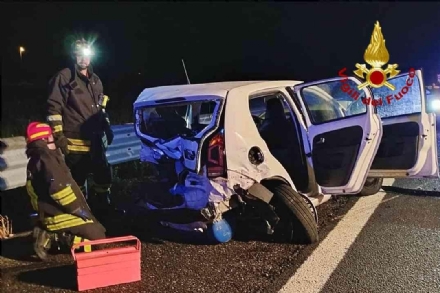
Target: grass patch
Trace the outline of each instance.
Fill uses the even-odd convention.
[[[143,163],[139,161],[129,162],[120,164],[113,166],[113,173],[114,179],[111,191],[112,192],[112,196],[117,203],[126,202],[131,200],[134,192],[138,186],[140,182],[150,181],[154,180],[156,173],[154,165],[147,163]]]
[[[137,178],[143,178],[155,175],[155,169],[154,165],[147,163],[143,163],[137,160],[133,161],[124,163],[113,166],[113,173],[116,180],[123,180]]]

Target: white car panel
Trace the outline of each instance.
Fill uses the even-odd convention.
[[[418,153],[412,153],[408,152],[403,154],[407,157],[415,156],[415,164],[410,168],[406,169],[398,168],[400,169],[390,167],[400,158],[389,156],[386,161],[383,158],[379,168],[375,168],[374,161],[372,168],[369,173],[369,177],[414,178],[439,178],[439,172],[437,148],[436,121],[435,114],[427,113],[426,99],[422,74],[421,70],[416,70],[415,74],[418,79],[418,83],[414,83],[412,87],[419,86],[413,89],[418,95],[404,96],[398,101],[392,99],[392,103],[402,111],[409,102],[410,97],[419,101],[412,101],[416,106],[413,107],[421,112],[417,113],[405,114],[399,116],[387,113],[387,117],[382,119],[384,127],[392,125],[395,127],[403,126],[411,122],[416,122],[418,125],[418,147],[412,151]],[[391,80],[405,77],[408,79],[409,73],[405,73],[397,76]],[[399,92],[399,87],[394,92]],[[396,114],[400,114],[401,112],[396,112]]]
[[[311,87],[314,92],[319,94],[319,88],[313,88],[314,85],[322,85],[333,82],[342,81],[342,78],[333,78],[331,79],[303,84],[294,87],[293,89],[300,101],[303,113],[306,117],[306,122],[308,129],[308,137],[309,143],[312,149],[311,153],[308,157],[309,162],[313,167],[313,162],[316,157],[316,153],[314,153],[314,142],[316,138],[329,134],[329,132],[337,130],[343,131],[346,129],[357,126],[362,127],[362,135],[359,139],[359,148],[354,162],[352,170],[345,170],[348,175],[348,179],[344,185],[339,186],[327,181],[326,187],[319,183],[319,176],[316,176],[319,185],[321,185],[323,192],[329,194],[346,194],[357,193],[362,189],[374,157],[377,151],[382,135],[382,125],[379,117],[374,112],[373,106],[369,105],[365,106],[367,111],[352,116],[315,125],[312,121],[309,110],[309,107],[302,96],[301,89]],[[361,90],[367,99],[372,97],[371,92],[367,89]],[[357,85],[361,84],[358,79],[350,77],[348,79]],[[323,98],[328,100],[328,93],[323,93]],[[315,176],[317,173],[316,166],[314,166]],[[305,143],[304,147],[306,150],[309,146]],[[336,110],[338,115],[340,110]],[[331,170],[326,171],[331,172]]]
[[[261,137],[252,118],[249,107],[249,98],[251,95],[265,91],[272,91],[278,87],[291,85],[299,82],[294,82],[286,83],[282,82],[272,83],[252,85],[238,88],[229,91],[225,108],[225,144],[228,173],[228,178],[241,182],[244,188],[249,187],[255,181],[260,182],[261,180],[277,176],[283,178],[296,190],[295,186],[286,170],[270,152],[265,141]],[[248,159],[249,150],[255,146],[259,147],[264,155],[264,162],[259,165],[252,165]],[[238,124],[235,117],[241,117]],[[227,129],[235,129],[232,131]]]

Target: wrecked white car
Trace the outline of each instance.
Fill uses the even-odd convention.
[[[172,211],[184,209],[195,211],[201,217],[185,224],[192,229],[208,230],[219,242],[225,242],[233,237],[229,218],[261,219],[263,232],[277,236],[286,241],[298,243],[312,243],[318,241],[316,206],[328,200],[331,195],[358,194],[364,187],[364,194],[373,194],[379,189],[382,177],[438,177],[435,115],[426,113],[423,82],[421,72],[416,70],[415,80],[405,97],[381,108],[365,102],[372,98],[372,90],[367,87],[357,91],[357,86],[362,83],[356,78],[335,78],[309,83],[297,81],[253,81],[167,86],[145,89],[134,103],[136,135],[142,140],[141,161],[153,163],[168,171],[162,174],[163,179],[168,179],[169,193],[163,197],[180,198],[165,206],[156,199],[145,202],[145,208]],[[409,78],[406,73],[387,81],[398,86]],[[177,226],[177,221],[170,220],[164,224]],[[348,88],[356,90],[355,99],[352,92],[347,92]]]

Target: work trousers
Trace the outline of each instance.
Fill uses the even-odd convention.
[[[70,233],[73,235],[81,237],[84,240],[95,240],[107,238],[106,237],[105,233],[106,229],[99,222],[95,222],[93,223],[88,223],[81,225],[69,228],[64,231]]]
[[[106,230],[104,226],[92,215],[90,220],[85,221],[73,215],[69,214],[61,214],[53,216],[46,214],[43,210],[39,210],[39,215],[41,228],[49,232],[56,233],[67,233],[72,235],[76,237],[76,242],[81,241],[102,239],[107,238],[105,234]]]
[[[59,217],[67,216],[71,217],[73,216],[65,214],[53,217],[47,218],[43,218],[40,222],[41,228],[52,233],[58,234],[62,239],[61,241],[65,243],[70,249],[73,245],[92,240],[106,239],[106,230],[96,219],[74,226],[64,228],[57,229],[56,225],[61,226],[64,224],[51,221],[53,224],[46,225],[48,224],[44,223],[49,219],[53,220]],[[85,252],[91,252],[91,245],[83,245],[81,249],[81,246],[77,248]],[[38,237],[35,234],[34,237]]]
[[[105,164],[107,162],[97,163],[92,161],[90,153],[79,154],[77,153],[73,153],[65,156],[65,161],[71,172],[72,176],[78,185],[81,189],[81,190],[85,195],[85,183],[89,175],[89,174],[93,174],[91,187],[96,194],[96,196],[102,195],[109,194],[113,179],[113,174],[112,170],[111,165]],[[90,191],[88,195],[88,199],[90,195]]]

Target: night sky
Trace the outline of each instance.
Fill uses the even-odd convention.
[[[69,42],[75,34],[83,33],[86,38],[97,36],[95,44],[98,54],[94,64],[96,73],[103,79],[104,87],[135,75],[144,87],[187,83],[180,58],[184,58],[191,82],[196,83],[231,80],[292,79],[305,81],[336,76],[339,70],[344,67],[354,70],[355,63],[364,63],[363,56],[377,19],[380,23],[390,57],[389,63],[398,63],[401,70],[411,67],[423,68],[426,82],[432,82],[440,70],[440,3],[402,2],[369,3],[323,2],[298,3],[294,2],[266,3],[135,3],[49,3],[1,4],[2,33],[2,80],[15,81],[18,76],[26,76],[30,82],[44,83],[69,61],[67,51]],[[18,50],[19,45],[26,48],[21,66]]]

